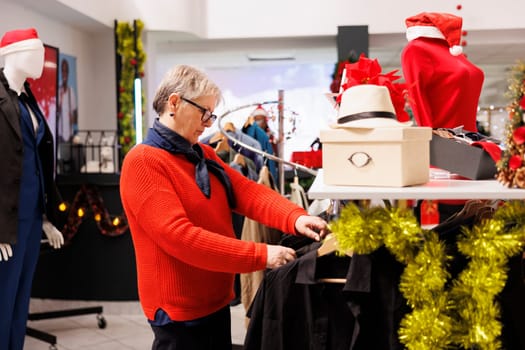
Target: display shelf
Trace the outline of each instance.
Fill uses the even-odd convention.
[[[319,169],[315,179],[307,194],[310,199],[332,199],[337,200],[360,199],[376,199],[380,200],[387,199],[492,199],[501,199],[505,200],[516,199],[525,199],[525,189],[517,189],[505,187],[496,180],[469,180],[447,179],[432,179],[425,184],[413,186],[401,187],[357,186],[342,186],[328,185],[324,184],[323,175],[323,170]]]

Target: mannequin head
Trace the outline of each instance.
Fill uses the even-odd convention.
[[[41,49],[36,49],[25,51],[20,51],[8,54],[4,57],[5,65],[5,69],[9,68],[12,71],[26,78],[36,79],[40,78],[43,70],[44,58],[44,48],[42,45]]]
[[[16,30],[10,31],[5,33],[0,42],[0,55],[4,57],[4,73],[10,84],[14,83],[13,89],[17,89],[21,87],[24,81],[28,78],[36,79],[40,77],[43,71],[44,59],[44,47],[42,42],[39,38],[35,29],[31,28],[30,29]]]

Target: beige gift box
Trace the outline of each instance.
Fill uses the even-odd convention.
[[[401,187],[426,183],[429,179],[429,144],[431,137],[432,129],[428,127],[386,127],[382,128],[345,128],[325,130],[321,130],[320,139],[322,143],[324,183],[330,185],[348,185]]]

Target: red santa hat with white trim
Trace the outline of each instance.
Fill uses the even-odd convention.
[[[19,51],[28,50],[38,49],[43,47],[42,41],[38,37],[37,31],[33,28],[26,29],[22,29],[14,30],[6,32],[0,41],[0,55],[7,55],[7,54]]]
[[[460,43],[462,32],[462,18],[448,13],[440,13],[424,12],[417,15],[407,18],[405,22],[407,28],[406,32],[406,36],[409,42],[419,37],[424,37],[444,39],[448,42],[450,53],[455,56],[462,54],[462,46],[461,48]]]
[[[254,109],[250,115],[251,116],[255,117],[258,116],[263,116],[267,118],[269,116],[267,111],[263,108],[261,104],[258,104],[256,108]]]

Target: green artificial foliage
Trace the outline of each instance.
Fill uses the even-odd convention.
[[[144,66],[146,58],[141,37],[144,26],[143,22],[139,20],[135,20],[136,33],[133,23],[123,22],[117,22],[116,27],[117,45],[117,53],[120,58],[120,79],[118,88],[119,92],[118,96],[119,108],[117,115],[119,129],[119,144],[121,148],[122,157],[134,146],[136,133],[134,119],[134,81],[136,77],[142,78],[144,75]],[[142,107],[145,100],[143,91],[141,91]],[[136,51],[135,48],[135,38],[136,40]]]
[[[525,62],[519,62],[512,68],[509,83],[508,90],[506,94],[510,99],[510,103],[507,108],[509,115],[509,121],[507,125],[504,150],[500,159],[497,163],[497,180],[504,185],[508,187],[525,188],[525,163],[524,159],[525,153],[525,123],[524,119],[525,105]]]

